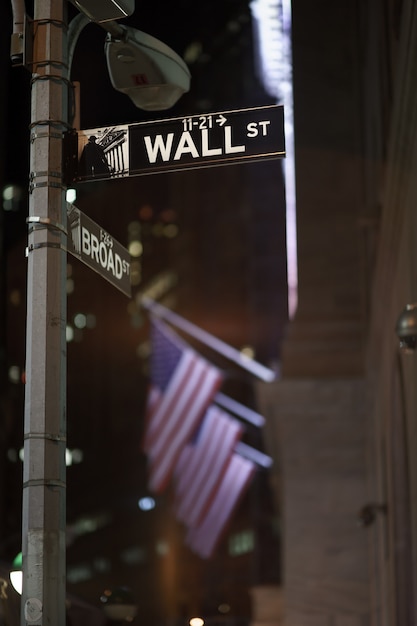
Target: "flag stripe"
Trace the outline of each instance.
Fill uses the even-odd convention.
[[[147,396],[145,414],[144,431],[142,445],[142,450],[146,453],[149,449],[149,431],[151,422],[151,418],[157,407],[161,399],[162,395],[160,389],[159,389],[153,385],[150,385]]]
[[[228,466],[210,509],[206,515],[203,522],[197,527],[189,528],[186,538],[186,542],[192,550],[204,558],[208,558],[212,555],[231,516],[248,486],[255,472],[255,465],[250,461],[234,454],[231,458]]]
[[[151,451],[157,443],[162,429],[168,423],[173,411],[180,412],[188,399],[188,395],[193,391],[193,386],[194,380],[189,378],[193,376],[193,368],[196,361],[194,354],[190,351],[185,351],[182,355],[179,363],[165,391],[161,396],[150,416],[149,426],[145,443],[146,446],[145,451]]]
[[[220,439],[221,422],[218,418],[218,413],[215,407],[211,406],[207,411],[196,442],[187,446],[191,453],[188,457],[188,463],[186,467],[181,466],[176,474],[176,493],[179,499],[185,498],[187,491],[192,485],[197,473],[202,467],[210,470],[208,459],[211,458],[212,448],[217,445]]]
[[[199,437],[195,445],[189,445],[190,450],[183,450],[188,457],[187,464],[182,466],[176,474],[175,504],[177,518],[190,526],[195,526],[200,522],[214,495],[237,441],[241,437],[243,430],[241,424],[216,407],[212,405],[207,411]]]
[[[157,454],[165,445],[166,440],[172,440],[172,437],[181,437],[181,431],[178,433],[178,427],[187,429],[187,421],[193,421],[194,415],[199,415],[201,410],[201,403],[204,407],[207,403],[206,390],[214,382],[213,375],[215,373],[207,369],[203,363],[193,358],[188,364],[188,366],[184,373],[181,389],[176,389],[174,393],[171,401],[166,401],[164,395],[164,404],[158,413],[161,413],[159,421],[164,423],[164,432],[162,438],[160,432],[155,431],[152,442],[153,453]],[[180,421],[181,415],[184,415],[184,419]],[[176,382],[174,379],[173,383],[175,386]]]
[[[183,393],[182,405],[174,408],[173,412],[169,415],[169,419],[166,426],[154,446],[150,456],[151,462],[151,473],[149,481],[150,488],[157,491],[164,488],[171,475],[182,448],[192,437],[205,413],[210,398],[215,394],[221,381],[218,371],[211,367],[207,367],[199,361],[192,372],[192,378],[195,383],[188,390],[188,394]]]
[[[181,451],[197,430],[209,405],[222,382],[221,372],[202,358],[160,321],[152,320],[151,331],[152,351],[150,364],[151,368],[151,386],[148,396],[143,443],[143,448],[148,457],[148,485],[151,490],[158,492],[166,488]]]

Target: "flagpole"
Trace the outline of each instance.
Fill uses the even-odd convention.
[[[214,402],[223,408],[229,410],[237,416],[241,418],[255,426],[260,427],[264,426],[265,422],[265,418],[261,415],[253,410],[245,406],[233,399],[220,392],[218,392],[214,397]]]
[[[276,378],[276,373],[272,370],[242,354],[241,352],[215,337],[179,315],[148,297],[142,297],[141,302],[142,306],[162,319],[166,320],[207,346],[227,358],[265,382],[273,382]]]
[[[250,460],[254,463],[264,468],[270,468],[273,464],[273,459],[267,455],[241,441],[238,441],[235,446],[234,451],[244,457]]]

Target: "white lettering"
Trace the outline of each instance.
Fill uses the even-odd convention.
[[[181,137],[179,142],[174,156],[174,160],[179,160],[183,154],[190,153],[194,158],[198,158],[199,156],[198,152],[191,136],[189,132],[187,131],[182,133]]]
[[[121,258],[119,254],[113,250],[114,241],[109,235],[103,236],[103,230],[100,234],[100,239],[95,235],[89,231],[86,227],[81,226],[82,246],[82,253],[89,257],[105,270],[110,273],[119,280],[123,278],[123,274],[129,274],[130,270],[130,266],[129,262]]]
[[[111,270],[114,276],[115,274],[115,270],[113,253],[111,249],[109,249],[108,259],[107,266],[107,270],[109,271]]]
[[[114,258],[115,262],[115,268],[114,273],[117,279],[119,279],[122,277],[123,271],[122,261],[119,255],[116,253]]]
[[[102,241],[108,246],[111,248],[113,247],[113,240],[111,236],[105,231],[101,229],[100,230],[100,241]]]
[[[262,135],[265,136],[266,136],[267,132],[267,127],[270,123],[270,121],[260,121],[258,125],[262,127]]]
[[[91,240],[90,238],[91,244],[91,250],[90,254],[91,258],[95,258],[96,262],[99,263],[99,241],[97,237],[93,234],[92,233],[90,234]]]
[[[82,252],[86,254],[86,255],[90,255],[90,234],[88,230],[84,227],[82,227]]]
[[[225,135],[225,153],[228,154],[241,152],[245,152],[245,148],[246,149],[244,145],[236,146],[232,146],[231,131],[231,126],[226,126],[224,127]]]
[[[165,144],[162,135],[156,135],[155,138],[154,144],[152,144],[151,136],[145,136],[144,139],[149,161],[151,163],[155,163],[160,152],[163,161],[169,161],[173,142],[174,133],[168,133]]]
[[[252,122],[247,125],[247,136],[250,137],[256,137],[258,134],[257,124],[256,122]]]
[[[107,265],[108,255],[107,257],[108,252],[110,252],[105,243],[101,242],[100,245],[100,251],[99,249],[100,255],[100,265],[106,269]]]
[[[222,149],[220,148],[209,148],[208,143],[208,129],[203,129],[201,133],[202,137],[202,156],[204,157],[209,156],[218,155],[222,154]]]

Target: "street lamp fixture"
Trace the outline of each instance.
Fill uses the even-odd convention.
[[[115,89],[129,96],[137,108],[147,110],[164,110],[172,107],[189,88],[190,84],[190,73],[187,66],[181,57],[165,44],[152,36],[133,28],[123,28],[123,37],[115,37],[109,32],[105,44],[105,51],[110,79],[112,84]]]
[[[125,18],[133,13],[135,8],[135,0],[70,0],[74,5],[92,21],[97,23]]]

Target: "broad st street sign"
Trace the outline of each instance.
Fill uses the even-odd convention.
[[[127,249],[125,248],[103,229],[71,203],[67,203],[67,219],[68,227],[67,250],[103,277],[126,295],[131,298],[130,267],[130,255]]]
[[[71,131],[66,134],[66,158],[64,167],[68,184],[98,179],[115,178],[230,164],[285,157],[284,120],[283,106],[272,105],[259,107],[145,122],[129,125],[91,129],[82,131]]]

